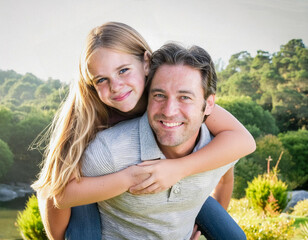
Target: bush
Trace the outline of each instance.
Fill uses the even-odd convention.
[[[17,225],[20,232],[23,238],[24,239],[28,240],[32,239],[41,240],[48,240],[43,225],[39,211],[37,199],[35,195],[32,195],[29,199],[26,205],[26,207],[24,211],[18,213],[17,221]]]
[[[260,215],[259,213],[249,206],[249,202],[247,198],[236,200],[238,199],[232,199],[229,206],[228,211],[233,218],[244,231],[248,240],[279,240],[286,240],[294,238],[294,227],[292,226],[294,223],[294,219],[289,219],[285,217],[277,217],[273,218]]]
[[[307,240],[308,238],[308,222],[306,222],[302,224],[301,223],[298,229],[296,229],[296,231],[298,235],[301,238],[299,239]]]
[[[294,206],[294,209],[292,213],[291,214],[295,216],[304,217],[308,217],[308,199],[300,201]]]
[[[279,180],[275,174],[264,174],[254,178],[252,182],[248,183],[248,187],[246,190],[246,196],[249,201],[249,204],[258,211],[263,212],[270,215],[275,215],[275,213],[279,213],[286,207],[287,203],[287,185],[283,182]]]

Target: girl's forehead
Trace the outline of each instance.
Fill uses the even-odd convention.
[[[90,74],[94,76],[99,75],[109,74],[111,72],[116,71],[120,68],[124,66],[138,65],[142,63],[141,62],[140,58],[134,55],[123,52],[112,50],[114,49],[104,48],[99,48],[94,51],[93,52],[89,58],[87,63],[87,67]]]

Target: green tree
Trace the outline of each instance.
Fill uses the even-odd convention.
[[[26,83],[30,83],[28,84],[38,86],[44,83],[43,82],[43,81],[39,79],[34,75],[31,73],[27,73],[21,78],[21,82]]]
[[[272,160],[270,163],[272,167],[276,165],[281,153],[283,152],[279,166],[279,170],[278,175],[280,179],[287,183],[290,189],[294,189],[296,188],[305,182],[306,176],[303,171],[299,171],[298,166],[297,159],[293,158],[292,154],[290,153],[288,148],[286,148],[278,136],[269,135],[264,136],[264,137],[257,139],[257,147],[256,151],[247,157],[251,161],[252,161],[260,166],[265,173],[266,169],[266,165],[263,164],[270,155]]]
[[[10,149],[6,142],[0,139],[0,178],[1,178],[6,174],[8,170],[11,166],[13,163],[13,154]]]
[[[10,109],[7,108],[1,105],[0,106],[0,139],[4,140],[2,141],[8,142],[12,132],[13,128],[13,114]]]
[[[6,79],[17,79],[21,77],[22,75],[19,74],[12,70],[4,71],[0,70],[0,86],[4,83]]]
[[[15,129],[10,138],[9,144],[15,156],[14,161],[14,171],[10,172],[6,178],[8,180],[13,180],[9,178],[11,178],[26,181],[32,181],[39,170],[38,166],[41,160],[41,153],[37,150],[30,150],[29,147],[31,144],[39,134],[41,132],[46,128],[51,121],[51,117],[48,112],[44,112],[39,110],[32,110],[30,113],[26,114],[22,120],[16,124]]]
[[[258,80],[257,82],[251,74],[244,72],[237,72],[232,75],[228,80],[228,81],[220,85],[219,90],[220,91],[222,95],[235,96],[249,96],[253,99],[255,99],[259,98],[258,90],[259,86]]]
[[[273,106],[272,113],[275,118],[278,125],[281,131],[296,130],[304,126],[305,128],[308,117],[308,113],[307,109],[308,103],[308,98],[302,94],[292,89],[285,86],[281,86],[273,95]]]
[[[296,183],[297,187],[299,187],[308,182],[308,167],[307,163],[308,155],[308,131],[306,130],[299,130],[297,131],[291,131],[284,133],[279,133],[278,137],[282,144],[284,148],[288,150],[292,157],[293,162],[295,163],[290,170],[292,170],[293,174],[293,179],[296,179]]]
[[[5,79],[3,84],[0,87],[0,98],[1,96],[0,100],[4,99],[4,98],[7,94],[12,86],[16,83],[18,82],[18,80],[14,78],[8,78],[10,79]]]
[[[251,63],[251,67],[256,70],[262,69],[264,65],[269,65],[271,61],[271,56],[268,52],[260,50],[259,51],[258,49],[257,54],[253,59]]]
[[[35,93],[35,97],[39,99],[43,99],[47,97],[50,93],[51,94],[53,89],[47,84],[43,84],[41,85],[36,89]]]
[[[281,131],[296,130],[302,128],[308,129],[308,50],[301,39],[293,39],[281,46],[280,51],[272,54],[258,49],[256,57],[252,57],[248,52],[244,51],[238,53],[231,56],[229,63],[222,71],[218,73],[218,85],[217,89],[221,96],[249,96],[266,110],[270,111],[275,118],[278,126]],[[254,131],[258,132],[257,128],[254,127]]]
[[[235,198],[239,199],[245,196],[245,190],[248,186],[248,182],[252,181],[256,176],[263,173],[263,168],[257,163],[251,160],[252,159],[242,158],[235,166],[235,170],[234,172],[235,176],[234,183],[234,187],[232,197]]]
[[[270,134],[277,134],[279,130],[276,125],[275,120],[269,112],[265,110],[255,102],[249,97],[222,97],[217,99],[216,103],[226,109],[230,112],[250,131],[255,138],[261,135]]]
[[[8,93],[7,97],[12,98],[17,100],[20,104],[26,100],[29,100],[34,99],[34,95],[36,87],[36,85],[27,82],[23,82],[19,81],[11,87]]]

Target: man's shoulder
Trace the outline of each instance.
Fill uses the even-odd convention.
[[[111,142],[127,137],[131,135],[131,133],[135,133],[139,129],[139,125],[140,117],[129,120],[123,121],[107,129],[101,131],[97,133],[95,139],[92,141],[101,141],[101,139],[106,139],[104,140],[108,142],[112,141]]]

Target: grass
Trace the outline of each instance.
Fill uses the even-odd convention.
[[[0,223],[0,239],[3,240],[17,240],[22,239],[15,225],[17,214],[18,210],[12,209],[10,209],[0,208],[0,216],[1,214]]]
[[[24,196],[26,197],[17,198],[13,200],[6,202],[0,202],[0,239],[3,240],[18,240],[22,239],[20,235],[18,230],[15,225],[16,220],[18,211],[20,211],[24,209],[28,196]]]

